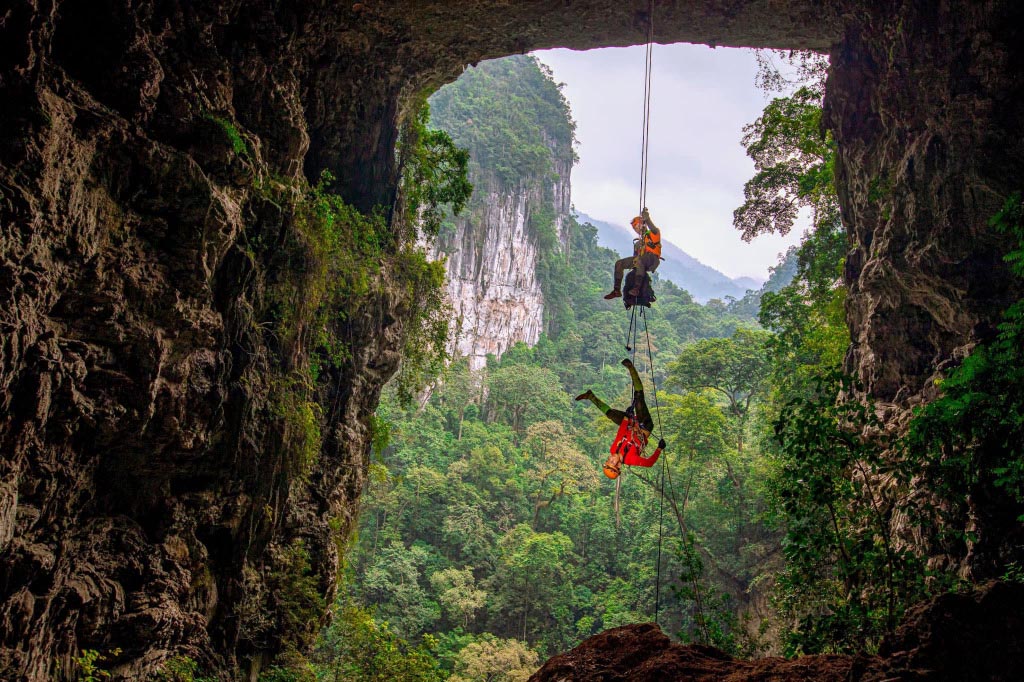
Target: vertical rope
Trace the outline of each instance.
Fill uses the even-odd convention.
[[[648,13],[648,33],[645,54],[644,103],[642,138],[640,197],[640,206],[638,216],[646,205],[647,179],[647,174],[649,154],[651,84],[653,65],[653,36],[654,32],[653,15],[653,0],[649,0]]]
[[[658,543],[656,570],[656,592],[655,599],[654,620],[657,625],[660,608],[660,572],[662,561],[663,527],[664,493],[665,470],[667,455],[662,453],[663,457],[659,479],[659,520]],[[641,315],[644,325],[647,348],[649,371],[656,409],[659,437],[663,439],[663,426],[660,413],[660,405],[657,394],[656,376],[654,372],[652,348],[646,316],[646,310],[642,310]]]
[[[653,361],[649,331],[646,316],[646,310],[641,310],[641,318],[644,324],[647,346],[649,369],[652,387],[654,390],[654,394],[659,434],[659,438],[663,438],[663,431],[662,422],[660,414],[660,406],[657,395],[656,381],[654,372]]]
[[[637,337],[639,325],[639,320],[633,324],[633,336],[631,348],[631,362],[633,362],[635,368],[635,362],[637,346]],[[633,306],[634,314],[636,313],[636,309],[641,306]],[[642,307],[641,309],[641,317],[642,315]]]
[[[658,542],[656,573],[656,588],[654,618],[654,622],[660,625],[659,621],[660,603],[660,576],[662,561],[663,527],[664,489],[667,455],[662,452],[662,461],[661,470],[659,476],[659,519]]]
[[[628,353],[632,351],[635,355],[635,336],[636,314],[636,306],[633,306],[631,310],[630,322],[625,339],[625,349]]]

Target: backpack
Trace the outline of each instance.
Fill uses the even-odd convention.
[[[623,301],[624,305],[627,310],[635,305],[639,306],[650,307],[656,300],[652,287],[649,273],[644,273],[639,289],[639,294],[635,297],[627,293],[636,287],[636,270],[631,270],[626,274],[624,285],[622,290],[623,294]]]

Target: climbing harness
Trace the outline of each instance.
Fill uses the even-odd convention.
[[[642,453],[647,446],[648,435],[641,426],[636,416],[627,412],[627,416],[622,421],[611,447],[610,452],[621,456],[623,463],[629,466],[653,466],[654,458],[643,458]]]
[[[645,228],[642,238],[643,242],[643,253],[651,253],[661,258],[662,248],[660,233],[659,235]]]

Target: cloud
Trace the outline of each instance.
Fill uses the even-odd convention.
[[[753,174],[753,165],[740,144],[743,127],[759,117],[767,97],[754,86],[756,63],[753,51],[680,44],[654,47],[647,205],[667,238],[703,262],[731,276],[765,277],[779,254],[798,241],[802,227],[784,238],[773,235],[760,236],[751,244],[744,243],[732,225],[732,212],[743,202],[743,185]],[[625,224],[639,207],[643,101],[644,47],[640,46],[580,52],[562,49],[534,53],[552,69],[556,81],[565,82],[564,91],[577,122],[580,162],[573,172],[573,202],[577,209],[600,219]]]

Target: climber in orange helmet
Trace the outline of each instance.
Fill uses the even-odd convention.
[[[613,290],[603,298],[607,299],[622,297],[621,284],[626,269],[635,269],[634,278],[637,286],[628,293],[632,296],[637,296],[647,273],[655,271],[660,263],[662,250],[660,230],[655,226],[651,219],[647,208],[644,207],[641,215],[633,218],[630,224],[639,237],[634,242],[634,255],[616,261],[614,269],[614,277]]]
[[[642,455],[654,426],[654,421],[650,413],[645,400],[642,382],[632,362],[628,358],[621,361],[630,373],[633,390],[633,398],[629,409],[624,411],[611,408],[590,390],[576,397],[577,401],[590,400],[607,418],[621,427],[611,448],[611,453],[603,467],[604,474],[609,478],[618,478],[622,463],[631,465],[650,466],[656,461],[666,446],[665,440],[660,440],[654,453],[647,457]]]

